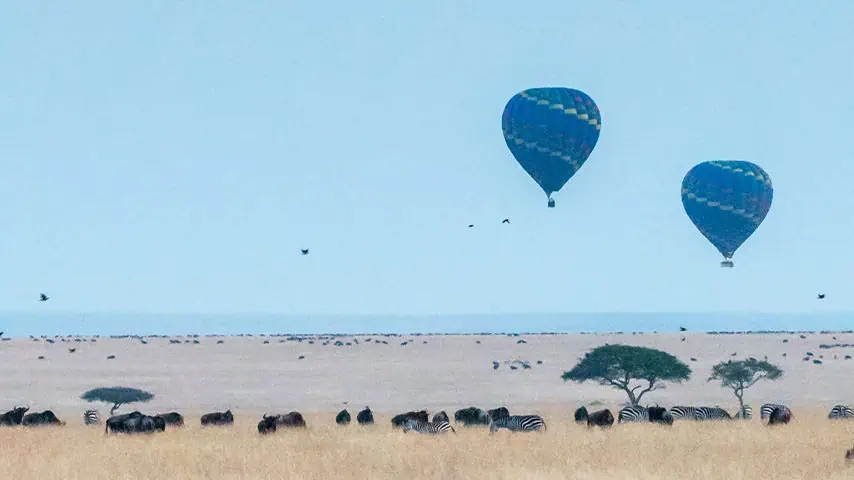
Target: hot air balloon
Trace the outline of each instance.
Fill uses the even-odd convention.
[[[502,127],[505,140],[514,157],[523,168],[539,185],[547,195],[549,208],[554,207],[553,193],[560,190],[564,185],[583,165],[597,143],[601,126],[601,116],[598,108],[591,98],[581,91],[562,87],[528,89],[513,96],[506,105],[502,117]]]
[[[746,161],[724,160],[702,162],[695,166],[687,173],[682,182],[681,195],[683,205],[688,216],[697,228],[718,250],[724,257],[721,267],[733,267],[732,257],[737,249],[753,234],[769,212],[773,196],[772,182],[768,174],[759,166]]]

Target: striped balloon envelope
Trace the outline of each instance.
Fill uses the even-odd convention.
[[[517,161],[546,194],[549,200],[549,207],[553,207],[552,193],[559,191],[587,160],[598,140],[601,127],[601,116],[598,107],[590,97],[581,91],[562,87],[530,88],[513,96],[506,105],[502,117],[502,129],[506,144]]]
[[[721,265],[725,267],[733,267],[732,258],[735,252],[757,229],[769,212],[773,197],[773,186],[769,175],[759,166],[750,162],[735,160],[716,160],[701,163],[693,167],[685,176],[682,183],[681,196],[686,213],[696,227],[725,258]]]

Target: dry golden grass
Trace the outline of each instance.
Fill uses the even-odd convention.
[[[486,429],[457,429],[458,434],[439,437],[415,435],[392,430],[385,416],[373,428],[337,427],[331,422],[334,414],[306,416],[310,428],[305,432],[283,431],[264,438],[258,436],[253,418],[237,418],[234,427],[203,430],[191,421],[187,427],[156,435],[131,437],[103,434],[103,429],[74,426],[40,429],[0,429],[0,472],[8,479],[202,479],[314,479],[337,478],[393,479],[548,479],[557,478],[590,479],[716,478],[729,480],[748,479],[830,479],[854,477],[854,467],[845,466],[844,451],[854,445],[854,422],[827,421],[825,411],[795,412],[797,419],[788,426],[769,428],[758,421],[721,423],[676,423],[671,429],[649,425],[618,425],[607,431],[586,429],[569,422],[570,412],[554,412],[544,415],[549,427],[547,433],[513,434],[503,431],[491,436]]]

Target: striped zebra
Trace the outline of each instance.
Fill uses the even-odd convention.
[[[670,409],[670,414],[674,420],[695,420],[697,407],[683,406],[675,406]]]
[[[86,410],[83,415],[84,425],[98,425],[100,422],[100,418],[98,412],[95,410]]]
[[[829,419],[845,419],[854,418],[854,409],[848,406],[844,405],[835,405],[831,410],[828,416]]]
[[[649,422],[649,412],[647,408],[640,406],[629,406],[620,410],[618,414],[618,423],[631,422]]]
[[[760,411],[760,420],[764,420],[768,419],[775,408],[780,407],[785,407],[781,404],[767,403],[761,406]]]
[[[723,409],[718,407],[700,407],[695,409],[695,420],[701,421],[710,420],[728,420],[732,419],[729,413]]]
[[[733,418],[737,419],[748,420],[752,419],[752,405],[744,405],[743,408],[740,408]]]
[[[500,428],[505,428],[513,432],[545,431],[546,427],[545,423],[541,417],[537,415],[515,415],[511,416],[496,418],[490,422],[490,433],[493,433]]]
[[[411,431],[424,434],[441,434],[450,431],[455,433],[455,430],[451,427],[449,422],[445,421],[437,422],[438,423],[425,422],[415,419],[410,418],[404,425],[403,429],[404,433]]]

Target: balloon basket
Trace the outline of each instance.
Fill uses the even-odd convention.
[[[555,206],[555,201],[553,199],[549,199],[548,202],[548,208],[554,208]]]
[[[726,268],[732,268],[734,267],[734,263],[730,260],[726,260],[721,262],[721,267]]]

